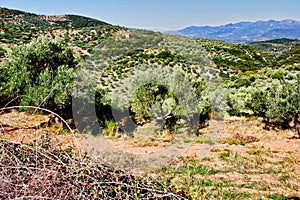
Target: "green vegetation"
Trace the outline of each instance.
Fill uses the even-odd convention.
[[[160,124],[157,133],[166,133],[167,142],[171,142],[174,135],[188,132],[198,135],[210,119],[220,120],[227,116],[262,117],[266,128],[279,127],[295,130],[300,137],[300,49],[298,40],[283,39],[249,44],[234,44],[222,41],[198,39],[169,35],[143,30],[126,29],[85,17],[72,15],[48,17],[0,8],[2,18],[0,36],[0,107],[11,105],[23,105],[38,106],[52,110],[67,118],[72,118],[72,99],[81,103],[76,113],[89,127],[77,127],[79,132],[92,131],[94,125],[100,124],[106,136],[115,138],[125,134],[131,134],[139,126],[143,126],[149,123]],[[263,198],[263,196],[231,189],[240,185],[220,180],[213,180],[208,176],[228,171],[220,171],[196,161],[189,161],[178,167],[167,167],[161,170],[166,176],[159,177],[167,186],[186,190],[194,198],[252,199]],[[217,158],[220,162],[232,163],[235,167],[259,168],[262,160],[257,160],[254,166],[252,161],[230,150],[219,151]],[[119,187],[114,184],[108,187],[96,186],[87,187],[89,194],[95,194],[96,190],[102,191],[104,195],[116,195],[144,183],[134,179],[134,186]],[[231,145],[246,145],[257,140],[237,135],[236,137],[228,138],[221,142]],[[193,139],[187,138],[182,142],[193,145],[205,144],[212,145],[218,142],[203,135]],[[125,199],[129,195],[136,195],[136,199],[146,197],[150,192],[143,187],[133,193],[122,193]],[[250,156],[263,155],[263,150],[254,149],[246,153]],[[97,118],[90,120],[90,114],[86,109],[91,107],[96,109]],[[24,163],[30,163],[34,158],[25,155],[25,157],[16,157]],[[81,180],[80,185],[85,180],[92,181],[86,173],[76,177]],[[157,184],[156,191],[163,195],[164,186]],[[284,196],[268,195],[269,199],[285,199]],[[289,176],[285,174],[277,179],[284,183]],[[99,176],[99,168],[94,168],[93,175]],[[139,143],[140,146],[150,146],[148,141]],[[280,174],[272,169],[268,169],[268,173]],[[132,177],[128,176],[125,180],[131,184]],[[248,184],[240,187],[249,188],[256,186]],[[175,186],[171,181],[175,178],[179,179]],[[121,128],[131,125],[130,120],[135,124],[124,130]],[[11,147],[6,143],[1,143],[2,146]],[[215,188],[207,192],[206,187]],[[244,170],[244,174],[253,173]],[[244,178],[250,183],[250,177]],[[118,118],[113,117],[116,112]],[[61,172],[69,175],[66,171]]]
[[[71,22],[71,26],[74,28],[90,27],[97,26],[108,25],[107,23],[97,20],[81,16],[73,15],[66,15],[67,17]]]
[[[274,57],[277,57],[281,55],[286,52],[290,51],[293,48],[300,47],[300,40],[295,39],[281,38],[283,39],[279,39],[264,41],[248,43],[250,45],[265,53],[266,53]]]
[[[169,35],[164,35],[147,31],[131,30],[130,34],[130,38],[125,38],[118,34],[103,42],[101,51],[96,51],[88,61],[96,64],[93,68],[84,65],[80,67],[82,74],[77,75],[84,83],[78,85],[92,85],[96,88],[99,98],[97,102],[111,106],[111,108],[120,112],[129,110],[131,117],[137,125],[142,125],[151,121],[155,122],[164,121],[165,126],[160,128],[173,132],[178,132],[177,122],[182,118],[190,119],[198,114],[202,116],[201,120],[204,122],[208,119],[211,105],[210,98],[214,98],[208,92],[215,87],[208,87],[209,83],[204,80],[209,78],[202,74],[207,71],[211,76],[212,79],[216,78],[217,72],[211,67],[212,72],[208,72],[204,65],[209,63],[200,44],[194,43],[192,39],[187,40],[181,36],[175,43]],[[182,51],[182,43],[191,43],[189,49],[199,47],[197,52]],[[78,91],[74,96],[86,99],[84,96],[88,96],[89,92],[82,88],[83,91]],[[99,77],[97,86],[92,80],[95,76]],[[123,47],[129,43],[133,46],[127,49]],[[102,63],[98,65],[95,63]]]
[[[215,144],[215,141],[211,139],[207,138],[197,137],[199,138],[197,138],[192,142],[196,143],[205,144],[210,144],[211,145]]]
[[[212,59],[221,71],[222,72],[221,76],[225,78],[229,78],[231,74],[234,74],[249,71],[253,71],[261,69],[268,66],[272,66],[273,62],[272,58],[268,55],[259,51],[251,46],[242,44],[234,44],[222,41],[212,40],[208,40],[200,39],[199,41],[210,55]]]
[[[105,130],[104,134],[108,136],[115,136],[118,129],[118,125],[111,119],[112,120],[105,121]]]
[[[0,58],[4,57],[7,52],[6,50],[1,47],[0,48]]]
[[[284,69],[276,70],[266,68],[255,74],[246,75],[242,77],[244,80],[248,80],[247,84],[237,84],[237,81],[227,84],[228,90],[228,104],[231,108],[227,111],[232,115],[245,116],[257,116],[265,118],[268,123],[280,125],[289,129],[292,121],[295,129],[299,135],[299,126],[300,96],[299,98],[300,90],[300,73],[296,70],[288,70]]]
[[[0,78],[1,82],[0,86],[1,90],[1,95],[2,103],[6,103],[8,102],[12,105],[30,105],[41,106],[60,112],[71,108],[71,103],[72,82],[75,71],[76,63],[71,50],[67,46],[60,42],[44,37],[40,37],[27,44],[13,47],[6,57],[1,61],[0,68],[1,73]],[[14,102],[10,102],[12,100],[16,100]]]
[[[299,47],[295,47],[293,48],[289,51],[282,54],[282,55],[278,57],[278,66],[287,65],[292,65],[298,63],[300,63],[300,44]]]
[[[4,42],[28,39],[28,43],[13,47],[1,64],[2,98],[4,103],[16,98],[15,105],[41,105],[56,110],[62,110],[70,108],[71,86],[64,87],[72,82],[76,62],[71,49],[67,50],[66,46],[73,47],[78,47],[90,54],[89,62],[95,62],[95,69],[90,70],[90,64],[82,62],[79,69],[86,69],[87,73],[82,75],[87,77],[98,74],[99,80],[88,79],[89,83],[84,83],[95,87],[97,107],[109,106],[113,109],[123,112],[125,108],[129,108],[133,120],[139,125],[160,119],[166,120],[166,129],[178,132],[177,122],[183,118],[192,119],[195,115],[199,115],[201,120],[199,126],[203,126],[212,113],[223,116],[227,114],[234,116],[256,116],[263,117],[270,123],[274,123],[286,127],[292,122],[298,131],[299,112],[298,97],[299,86],[298,60],[299,49],[295,48],[283,54],[276,59],[248,45],[234,44],[221,41],[188,38],[161,34],[143,30],[125,30],[121,33],[111,34],[119,29],[84,17],[68,15],[73,24],[73,29],[64,29],[59,23],[59,18],[49,18],[36,15],[9,12],[2,8],[2,13],[16,17],[22,15],[23,20],[31,20],[31,28],[16,24],[11,19],[6,22],[3,36]],[[56,28],[60,29],[61,40],[57,42],[45,38],[31,39],[40,34],[39,29],[47,33],[50,26],[48,20],[57,20]],[[99,44],[106,49],[100,52],[93,49]],[[114,58],[109,63],[98,65],[108,57]],[[74,96],[84,98],[88,93],[83,92]],[[25,29],[37,31],[28,35]],[[293,41],[282,40],[273,42],[284,43]],[[123,50],[127,43],[131,45],[126,51]],[[37,25],[33,20],[43,20]],[[107,118],[101,120],[103,125],[105,120],[111,120]],[[32,24],[38,27],[32,30]],[[13,39],[8,33],[13,33]],[[2,57],[5,53],[2,48]],[[223,97],[218,96],[222,93]]]
[[[85,17],[74,15],[52,16],[42,16],[20,11],[3,8],[0,8],[0,14],[2,19],[0,29],[0,43],[3,43],[4,45],[29,43],[33,39],[41,35],[56,38],[64,38],[64,41],[75,48],[80,48],[74,53],[79,53],[84,58],[92,49],[99,44],[112,33],[122,29],[122,28],[108,24],[104,22],[97,20]],[[88,50],[88,53],[84,52]]]

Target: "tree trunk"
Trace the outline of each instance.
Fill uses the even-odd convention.
[[[299,139],[300,137],[300,128],[299,117],[299,113],[297,113],[299,112],[295,113],[295,117],[294,122],[295,130],[298,135]]]

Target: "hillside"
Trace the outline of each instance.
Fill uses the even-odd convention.
[[[213,61],[218,67],[221,71],[223,77],[228,77],[232,73],[236,74],[237,72],[241,74],[242,73],[248,71],[253,71],[267,67],[273,65],[274,61],[268,54],[260,52],[260,51],[248,45],[244,44],[235,44],[227,42],[215,40],[199,39],[199,42],[205,49],[211,57]]]
[[[80,16],[71,15],[57,16],[42,16],[25,12],[1,8],[1,14],[3,18],[3,28],[0,38],[2,49],[11,44],[19,44],[28,42],[39,35],[47,35],[53,38],[58,37],[62,38],[74,48],[76,56],[86,56],[90,54],[94,48],[113,32],[122,31],[126,29],[110,25],[104,22]],[[220,41],[208,40],[199,40],[199,46],[202,46],[205,51],[206,56],[210,58],[218,67],[222,72],[222,76],[228,77],[230,72],[233,74],[260,69],[271,64],[272,60],[266,55],[259,53],[256,49],[242,45],[237,45]],[[177,39],[184,41],[184,39],[179,38]]]
[[[179,30],[167,32],[169,33],[192,37],[201,38],[221,40],[237,43],[241,43],[248,42],[269,40],[273,39],[286,38],[300,39],[299,30],[300,32],[300,22],[293,20],[286,20],[280,21],[271,20],[267,21],[247,22],[241,22],[233,24],[232,23],[220,26],[192,26]]]
[[[3,19],[2,23],[3,27],[0,37],[0,57],[3,56],[7,45],[26,43],[40,35],[46,35],[53,38],[62,38],[74,48],[75,57],[82,56],[88,56],[93,50],[93,48],[100,44],[106,38],[110,36],[110,34],[118,31],[122,34],[129,34],[129,32],[125,33],[127,29],[116,26],[113,26],[101,21],[81,16],[72,15],[54,16],[42,16],[30,13],[20,11],[1,8],[1,15]],[[217,40],[210,40],[200,39],[196,41],[205,51],[206,56],[219,68],[221,77],[228,77],[232,74],[242,73],[246,71],[250,71],[257,70],[274,64],[275,60],[268,55],[274,55],[270,51],[260,48],[264,43],[250,43],[250,46],[230,43]],[[297,45],[297,40],[293,41],[288,49]],[[186,39],[177,38],[183,41]],[[282,46],[287,46],[289,45],[282,44]],[[249,47],[251,46],[256,48]]]
[[[291,39],[283,38],[282,39],[270,40],[266,41],[247,43],[251,46],[273,57],[274,62],[274,66],[278,67],[285,66],[292,66],[298,63],[300,63],[300,50],[299,52],[300,46],[300,40],[295,39]],[[297,66],[295,66],[291,68],[297,68]]]
[[[84,56],[89,55],[89,51],[94,47],[101,43],[101,41],[112,33],[124,29],[120,27],[108,24],[108,23],[86,17],[74,15],[50,16],[38,15],[21,11],[4,8],[0,8],[1,21],[0,32],[0,50],[4,49],[13,44],[18,44],[27,43],[41,35],[46,35],[53,38],[63,38],[65,42],[71,44],[75,51],[76,56]]]
[[[240,44],[219,40],[196,38],[111,25],[101,21],[77,15],[45,16],[1,8],[0,55],[0,138],[1,166],[0,199],[39,199],[43,198],[64,199],[243,199],[271,199],[276,200],[299,199],[300,179],[299,161],[300,129],[300,54],[299,41],[295,39],[286,39]],[[294,22],[284,21],[283,26]]]
[[[36,26],[36,28],[79,28],[95,26],[100,26],[109,25],[108,23],[98,20],[82,16],[74,15],[49,16],[39,15],[34,14],[21,11],[4,8],[0,8],[0,14],[2,21],[5,25],[12,22],[24,23],[32,27]]]
[[[269,55],[277,57],[286,52],[291,50],[291,49],[296,47],[300,47],[300,40],[294,39],[283,38],[279,39],[271,40],[256,42],[252,42],[248,44],[250,45],[265,53],[269,54]]]

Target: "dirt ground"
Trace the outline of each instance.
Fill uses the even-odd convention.
[[[300,196],[300,139],[291,139],[296,134],[290,130],[263,130],[264,125],[255,120],[250,122],[236,121],[227,121],[224,126],[220,138],[219,142],[214,145],[211,151],[206,157],[201,159],[201,165],[205,166],[218,172],[219,173],[197,176],[200,178],[209,179],[215,182],[221,183],[228,183],[228,188],[232,187],[240,192],[268,194],[288,196]],[[185,155],[197,159],[201,153],[199,151],[201,144],[193,144]]]
[[[201,130],[202,135],[198,136],[186,135],[171,135],[165,136],[149,134],[154,129],[150,126],[145,126],[133,137],[117,137],[107,139],[108,144],[116,149],[131,155],[137,155],[140,159],[154,163],[155,158],[166,165],[142,172],[146,175],[150,175],[163,181],[168,181],[171,186],[181,189],[193,190],[193,187],[201,187],[213,193],[216,189],[220,188],[224,191],[228,190],[248,194],[289,196],[300,197],[300,139],[292,138],[296,133],[292,130],[266,130],[263,123],[258,119],[248,120],[240,119],[220,121],[215,121],[210,128]],[[42,137],[47,133],[51,132],[52,142],[59,148],[64,149],[79,144],[87,149],[97,151],[97,140],[93,136],[85,137],[72,135],[55,124],[49,125],[49,116],[37,114],[33,115],[14,111],[0,114],[0,132],[1,138],[26,143]],[[261,199],[261,196],[251,196],[247,199]]]
[[[209,132],[209,128],[201,130],[203,135],[198,137],[181,135],[173,137],[162,137],[157,136],[145,137],[147,130],[152,128],[146,127],[143,134],[138,134],[133,138],[126,138],[110,139],[111,144],[121,150],[137,156],[145,160],[151,160],[155,159],[168,164],[162,166],[158,165],[156,170],[152,171],[154,177],[165,177],[161,179],[170,181],[173,186],[182,189],[187,189],[187,182],[197,183],[207,179],[213,184],[209,187],[204,186],[208,190],[216,190],[217,185],[221,185],[222,190],[233,190],[240,193],[254,194],[247,199],[260,199],[264,196],[271,195],[280,196],[299,197],[300,193],[300,139],[294,139],[295,133],[293,130],[266,130],[263,123],[256,119],[249,121],[242,119],[237,120],[226,120],[211,137],[206,137]],[[158,168],[167,168],[171,168],[168,172],[159,170]],[[196,173],[200,168],[209,171]],[[185,174],[181,172],[187,169],[191,170]],[[146,173],[149,175],[151,170]],[[154,158],[150,156],[154,154]]]
[[[8,140],[24,144],[33,142],[40,143],[47,141],[50,141],[52,146],[57,148],[63,150],[70,148],[74,148],[83,149],[83,144],[81,139],[79,136],[75,136],[67,130],[61,128],[61,123],[56,123],[52,115],[37,114],[33,114],[22,112],[18,112],[14,110],[13,111],[0,114],[0,139],[4,140]]]

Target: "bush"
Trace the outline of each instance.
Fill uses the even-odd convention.
[[[4,57],[7,52],[6,51],[6,50],[1,47],[0,48],[0,58]]]
[[[274,70],[267,69],[268,72],[262,71],[263,75],[261,77],[256,75],[254,82],[248,84],[251,85],[244,85],[236,89],[237,84],[231,84],[227,98],[227,102],[229,107],[229,113],[232,115],[239,115],[252,114],[256,116],[263,117],[270,123],[274,123],[283,127],[290,128],[290,124],[294,124],[294,127],[299,135],[299,122],[300,100],[300,74],[298,71]]]
[[[71,50],[64,44],[61,41],[50,39],[46,37],[40,37],[27,44],[18,46],[14,46],[0,65],[1,74],[0,75],[1,98],[7,102],[18,97],[18,100],[14,102],[14,106],[19,104],[23,105],[42,106],[56,111],[60,110],[61,111],[71,106],[71,85],[76,64],[76,63]]]
[[[188,74],[178,67],[175,67],[173,72],[164,72],[153,67],[145,71],[141,71],[137,70],[132,78],[129,88],[126,92],[119,93],[118,90],[111,95],[111,104],[113,108],[123,110],[129,108],[131,112],[131,116],[137,124],[141,125],[152,120],[157,122],[162,125],[161,121],[165,121],[165,128],[174,131],[175,125],[180,118],[192,119],[195,115],[208,116],[208,114],[212,108],[211,103],[212,100],[208,91],[204,91],[205,87],[205,82],[201,79],[197,79]]]

